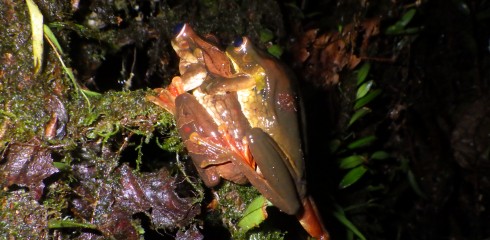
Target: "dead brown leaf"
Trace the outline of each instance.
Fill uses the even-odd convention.
[[[292,48],[296,65],[302,66],[305,79],[312,81],[316,84],[322,86],[331,86],[339,83],[339,74],[344,68],[353,69],[359,64],[362,58],[367,57],[367,53],[370,38],[379,34],[379,19],[370,19],[360,23],[354,23],[346,25],[341,32],[330,32],[319,35],[319,29],[312,29],[305,32],[303,34]]]
[[[34,140],[29,143],[14,143],[10,144],[7,151],[6,160],[3,164],[0,164],[0,179],[3,179],[0,183],[3,187],[9,187],[14,184],[23,187],[28,187],[36,200],[40,199],[43,193],[44,185],[43,180],[55,173],[59,170],[52,165],[53,161],[50,150],[40,146],[39,141]]]
[[[76,174],[80,181],[80,186],[76,187],[76,192],[79,196],[72,203],[72,209],[75,215],[97,225],[105,237],[122,237],[126,239],[136,239],[138,235],[135,226],[134,214],[143,213],[148,216],[155,228],[173,229],[188,225],[191,221],[200,211],[200,205],[193,203],[193,198],[180,198],[175,191],[177,184],[176,179],[163,169],[155,173],[136,173],[128,166],[124,164],[104,178],[98,177],[95,167],[79,165],[75,169]]]
[[[175,239],[178,240],[200,240],[204,239],[204,237],[199,231],[195,225],[192,225],[191,227],[184,232],[178,232]]]

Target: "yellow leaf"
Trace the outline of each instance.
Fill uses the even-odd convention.
[[[43,16],[38,7],[32,0],[26,0],[30,16],[31,23],[32,37],[32,48],[34,64],[34,74],[37,74],[41,68],[42,64],[43,48]]]

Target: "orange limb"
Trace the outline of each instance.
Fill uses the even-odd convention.
[[[239,145],[228,132],[225,125],[220,125],[219,128],[220,132],[222,135],[225,141],[232,150],[232,151],[236,153],[245,161],[246,165],[250,166],[255,172],[256,169],[256,164],[249,150],[248,145],[246,139],[243,140],[242,146],[239,146]]]
[[[176,97],[177,96],[185,92],[184,89],[183,83],[182,79],[178,76],[177,76],[173,78],[171,83],[167,88],[167,89],[172,95]]]
[[[249,147],[248,142],[244,137],[243,141],[244,151],[244,158],[248,165],[251,166],[254,171],[257,167],[257,165],[255,161],[254,160]]]
[[[183,83],[181,78],[177,76],[173,78],[171,84],[165,88],[158,88],[154,90],[157,91],[157,96],[147,96],[146,99],[151,102],[165,109],[172,114],[175,115],[175,98],[179,95],[185,92],[184,90]]]
[[[239,143],[229,134],[225,125],[221,125],[218,127],[221,134],[228,147],[234,152],[242,159],[244,163],[252,169],[252,171],[257,171],[257,165],[252,156],[247,143],[247,141],[244,137],[242,144],[244,145],[238,145],[241,143]]]
[[[319,240],[329,240],[330,238],[328,231],[324,227],[318,211],[314,202],[311,197],[306,197],[303,201],[303,211],[297,214],[297,218],[303,227],[308,233],[311,236]]]

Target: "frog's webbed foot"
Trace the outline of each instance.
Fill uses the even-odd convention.
[[[175,106],[176,97],[184,93],[183,83],[181,78],[177,76],[173,78],[171,84],[165,88],[161,88],[153,89],[157,92],[157,96],[147,95],[146,98],[147,100],[163,108],[175,116],[176,110],[176,104]]]
[[[175,96],[174,96],[166,89],[160,88],[156,88],[158,89],[153,89],[157,92],[157,96],[149,95],[146,96],[146,100],[147,100],[163,108],[167,111],[173,115],[175,115]]]

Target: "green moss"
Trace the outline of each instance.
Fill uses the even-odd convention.
[[[19,190],[10,192],[0,191],[0,239],[47,239],[49,232],[47,228],[48,211],[45,206],[41,205],[32,198],[31,194],[24,192],[24,190]]]
[[[182,152],[184,148],[184,145],[178,133],[176,128],[171,128],[169,132],[168,131],[165,138],[164,138],[162,143],[161,144],[157,138],[157,141],[158,145],[164,150],[171,152]]]
[[[148,143],[154,132],[157,129],[164,131],[173,126],[173,117],[168,113],[145,99],[148,92],[143,90],[135,91],[110,91],[99,96],[89,98],[93,106],[92,111],[76,111],[80,108],[72,104],[71,115],[72,121],[84,126],[78,130],[80,137],[86,137],[90,139],[96,139],[101,138],[105,142],[116,135],[122,132],[146,136],[145,142]]]
[[[69,184],[70,178],[65,178],[69,181],[59,181],[52,184],[48,186],[47,193],[45,199],[46,200],[42,202],[44,207],[49,210],[50,214],[50,219],[60,219],[64,217],[62,214],[65,210],[69,208],[69,200],[72,193],[72,189]]]
[[[251,233],[248,237],[249,240],[283,240],[284,238],[285,233],[278,231],[272,231],[270,232],[259,232]]]

